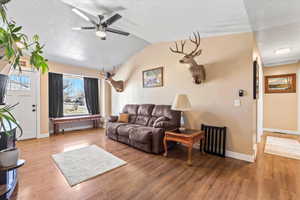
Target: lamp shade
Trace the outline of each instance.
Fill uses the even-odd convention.
[[[182,94],[177,94],[172,105],[172,110],[185,111],[190,110],[191,108],[191,104],[187,96],[188,95]]]

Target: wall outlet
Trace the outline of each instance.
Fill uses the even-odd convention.
[[[240,99],[236,99],[235,101],[234,99],[234,106],[237,107],[241,106],[241,100]]]

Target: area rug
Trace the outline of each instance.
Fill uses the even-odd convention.
[[[295,139],[282,138],[278,137],[267,136],[264,153],[267,153],[281,156],[300,160],[300,143]]]
[[[95,145],[89,146],[74,150],[52,155],[52,157],[69,184],[73,186],[87,180],[104,173],[114,169],[122,166],[126,164],[126,162],[118,158],[110,153]]]

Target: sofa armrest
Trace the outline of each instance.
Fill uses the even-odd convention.
[[[164,129],[160,128],[153,128],[152,135],[152,152],[158,154],[164,152],[163,140],[164,138],[165,132],[164,134]]]
[[[111,116],[108,118],[108,122],[117,122],[118,120],[118,116]]]
[[[154,124],[153,127],[156,128],[162,128],[168,130],[176,128],[176,125],[170,121],[161,121],[159,122]]]

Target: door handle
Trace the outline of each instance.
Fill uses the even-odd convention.
[[[33,104],[32,106],[33,108],[37,106]]]
[[[33,109],[32,112],[35,112],[37,110]]]

